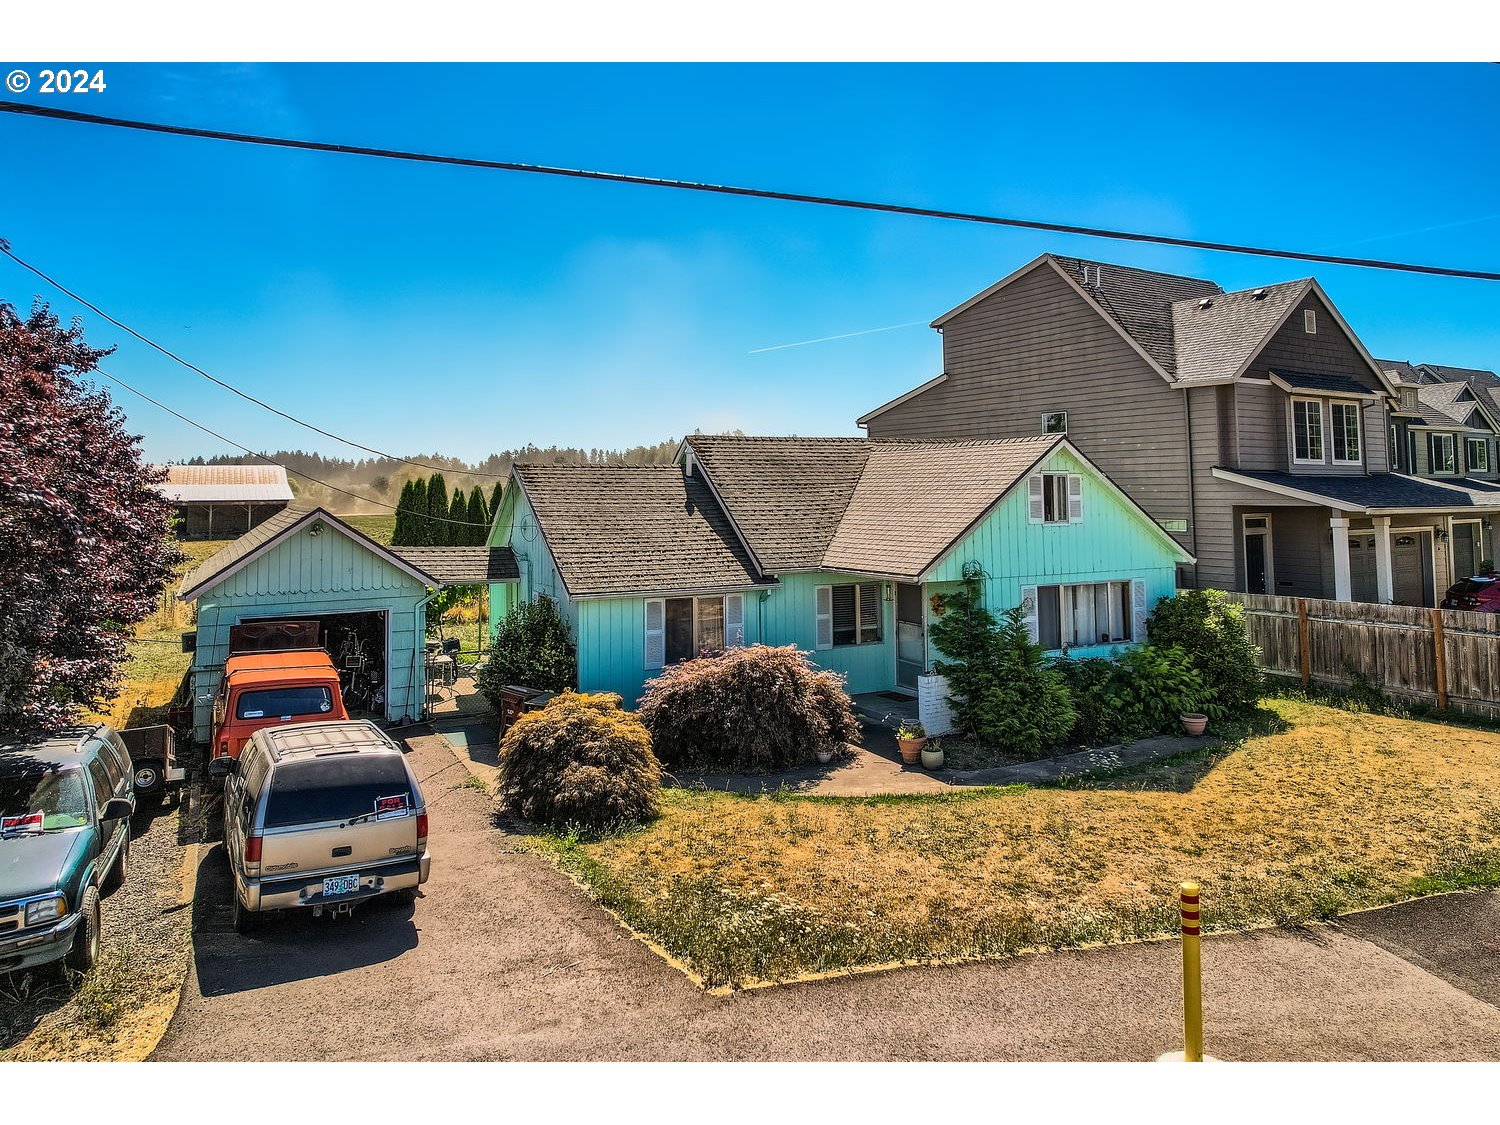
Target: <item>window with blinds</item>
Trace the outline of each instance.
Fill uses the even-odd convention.
[[[840,647],[881,643],[883,638],[882,627],[882,584],[878,582],[842,584],[819,587],[817,641],[820,648]]]

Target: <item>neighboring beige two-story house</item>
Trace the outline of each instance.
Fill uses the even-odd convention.
[[[933,321],[943,338],[943,374],[859,419],[872,438],[1009,437],[1063,432],[1199,560],[1178,575],[1182,584],[1279,594],[1434,605],[1456,573],[1472,573],[1490,553],[1489,516],[1500,509],[1500,487],[1469,473],[1461,456],[1453,474],[1427,478],[1411,473],[1410,434],[1422,434],[1428,407],[1417,394],[1412,412],[1403,414],[1400,380],[1372,358],[1314,278],[1226,293],[1214,282],[1047,254]]]

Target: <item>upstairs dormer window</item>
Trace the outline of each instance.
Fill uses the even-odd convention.
[[[1489,444],[1486,438],[1467,438],[1465,443],[1466,449],[1466,462],[1468,471],[1473,472],[1487,473],[1489,469]]]
[[[1083,517],[1082,494],[1082,477],[1074,474],[1046,472],[1035,474],[1029,479],[1029,517],[1031,523],[1060,524],[1081,522]]]
[[[1408,413],[1415,413],[1419,411],[1418,389],[1413,386],[1402,386],[1400,390],[1400,402],[1402,411]]]
[[[1332,436],[1332,459],[1335,464],[1361,464],[1360,421],[1360,409],[1357,403],[1334,402],[1330,404],[1330,417]]]
[[[1324,463],[1322,403],[1315,399],[1293,399],[1293,425],[1294,437],[1293,460],[1298,463]]]
[[[1433,433],[1428,435],[1429,453],[1429,471],[1434,474],[1457,474],[1456,437],[1450,433]]]
[[[1052,412],[1041,414],[1041,431],[1044,435],[1053,434],[1066,434],[1068,430],[1068,416],[1067,411],[1061,412]]]

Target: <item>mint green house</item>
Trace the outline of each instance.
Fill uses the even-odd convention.
[[[1176,568],[1192,556],[1061,435],[970,442],[693,436],[684,441],[673,466],[516,465],[491,531],[490,547],[513,549],[518,581],[491,586],[495,620],[513,601],[547,596],[556,602],[577,643],[579,689],[619,693],[629,705],[640,698],[647,681],[666,665],[739,644],[797,645],[823,666],[845,674],[851,694],[894,691],[913,694],[936,657],[927,630],[943,594],[971,574],[980,577],[986,604],[996,611],[1023,604],[1034,637],[1051,651],[1098,655],[1143,640],[1147,613],[1158,598],[1174,592]]]

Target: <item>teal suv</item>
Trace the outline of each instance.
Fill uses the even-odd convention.
[[[131,816],[134,810],[133,771],[127,750],[115,731],[101,724],[36,741],[0,744],[0,974],[62,960],[72,969],[86,973],[97,960],[101,938],[100,895],[123,882],[128,859]]]

